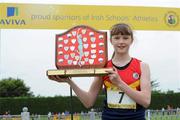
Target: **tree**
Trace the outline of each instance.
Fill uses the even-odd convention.
[[[159,86],[159,82],[156,81],[158,80],[152,80],[151,82],[152,94],[161,94],[163,92],[161,90],[157,90],[157,89]]]
[[[169,90],[165,93],[170,94],[174,94],[174,91],[173,90]]]
[[[27,96],[33,96],[33,92],[30,91],[30,87],[28,87],[24,84],[23,80],[16,78],[18,79],[10,78],[6,78],[1,80],[0,81],[0,97],[12,97]]]
[[[157,90],[155,89],[159,87],[159,82],[156,81],[158,80],[152,80],[151,83],[152,90]]]

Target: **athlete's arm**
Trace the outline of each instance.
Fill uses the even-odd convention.
[[[151,90],[150,77],[150,73],[149,66],[146,64],[142,62],[141,63],[141,72],[140,85],[140,89],[142,90],[138,91],[134,90],[130,87],[124,82],[121,79],[117,72],[117,70],[113,71],[106,71],[109,72],[109,77],[112,83],[118,87],[124,92],[132,99],[137,103],[145,107],[146,109],[149,105],[151,100]]]
[[[139,94],[140,97],[141,95],[141,98],[145,99],[143,100],[138,99],[140,98],[135,98],[138,103],[142,103],[140,104],[144,106],[144,107],[148,107],[150,105],[151,99],[151,89],[150,70],[148,64],[142,62],[141,65],[141,71],[140,86],[141,90]]]
[[[73,90],[76,94],[85,107],[88,108],[94,105],[96,99],[100,90],[102,87],[102,83],[103,83],[101,79],[103,78],[99,77],[95,77],[93,82],[91,86],[90,87],[89,91],[87,92],[83,90],[72,81],[71,79],[67,78],[61,78],[58,76],[54,76],[56,77],[49,77],[49,78],[58,82],[66,82],[71,86]]]

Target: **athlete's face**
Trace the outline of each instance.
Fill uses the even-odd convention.
[[[117,35],[113,35],[111,39],[111,42],[114,48],[115,52],[120,54],[127,53],[129,50],[130,45],[131,45],[133,40],[132,39],[130,35],[123,35],[119,34]]]

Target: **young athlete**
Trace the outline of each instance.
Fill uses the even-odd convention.
[[[130,27],[126,24],[120,23],[112,26],[111,32],[111,36],[110,41],[114,48],[114,53],[112,59],[107,63],[106,67],[114,68],[111,70],[107,70],[108,75],[103,77],[95,77],[95,78],[88,92],[84,91],[77,86],[70,78],[61,78],[58,76],[49,76],[50,79],[60,82],[67,82],[72,88],[82,103],[88,108],[94,104],[99,92],[104,84],[106,91],[105,105],[102,114],[102,120],[145,120],[145,108],[149,106],[151,99],[150,71],[148,65],[140,60],[134,58],[129,55],[129,49],[133,41],[133,33]]]

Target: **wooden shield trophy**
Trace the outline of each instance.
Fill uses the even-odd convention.
[[[56,55],[55,61],[57,69],[58,70],[48,70],[47,73],[48,76],[53,75],[59,75],[63,77],[71,77],[92,76],[96,76],[105,75],[107,74],[106,70],[109,68],[104,68],[104,67],[107,62],[107,32],[98,31],[88,26],[82,25],[78,26],[76,26],[61,34],[57,34],[56,37]]]

